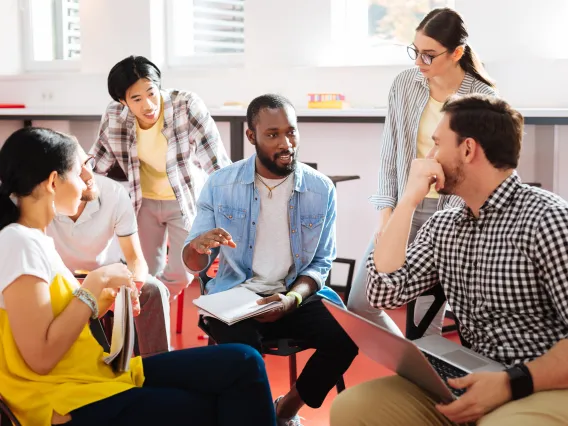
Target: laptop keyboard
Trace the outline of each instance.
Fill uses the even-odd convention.
[[[468,374],[468,373],[442,360],[427,353],[422,351],[422,352],[432,366],[440,376],[446,384],[452,393],[457,397],[461,396],[465,393],[466,389],[456,389],[451,387],[446,381],[450,378],[457,378],[462,377]]]

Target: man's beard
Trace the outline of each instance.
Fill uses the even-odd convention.
[[[257,156],[262,165],[268,169],[272,173],[278,176],[282,176],[283,177],[287,176],[291,173],[296,169],[297,162],[297,158],[298,150],[286,150],[279,153],[275,155],[272,159],[260,149],[255,145]],[[291,162],[283,167],[279,166],[276,162],[280,155],[285,155],[290,153],[291,157]]]
[[[455,195],[458,187],[464,180],[463,165],[463,163],[451,168],[442,166],[445,178],[444,187],[438,191],[439,194],[446,195]]]
[[[92,191],[84,192],[82,193],[81,200],[83,202],[89,202],[94,200],[98,198],[99,194],[97,190],[93,191],[91,190]]]

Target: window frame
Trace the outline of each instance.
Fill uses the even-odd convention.
[[[408,56],[405,44],[386,41],[381,45],[377,45],[372,40],[366,29],[363,36],[355,33],[354,28],[359,29],[364,19],[365,29],[368,21],[368,6],[369,0],[342,0],[334,5],[338,8],[337,16],[344,16],[342,21],[336,20],[334,29],[335,45],[334,57],[327,60],[325,65],[332,66],[396,66],[405,65],[410,66],[414,63]],[[456,0],[445,0],[448,7],[454,8]]]
[[[166,9],[166,61],[169,68],[174,70],[211,67],[215,68],[230,67],[242,67],[245,63],[245,53],[224,53],[205,55],[190,55],[184,56],[175,54],[175,21],[174,17],[175,11],[175,0],[167,0],[165,5]]]
[[[46,72],[65,71],[67,72],[80,71],[81,67],[81,58],[75,59],[56,59],[45,61],[34,59],[34,45],[32,19],[32,7],[31,0],[21,0],[20,13],[20,18],[22,42],[22,63],[24,72]]]

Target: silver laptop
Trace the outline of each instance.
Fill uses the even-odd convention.
[[[451,388],[447,383],[447,379],[464,376],[472,372],[485,371],[502,371],[504,366],[438,335],[428,336],[412,341],[396,335],[368,320],[328,301],[323,299],[324,304],[333,316],[360,349],[364,353],[370,358],[439,398],[440,402],[448,403],[462,395],[464,390]]]

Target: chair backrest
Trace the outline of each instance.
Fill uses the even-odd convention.
[[[317,163],[312,163],[306,162],[303,164],[305,164],[311,167],[316,170],[317,170]]]
[[[6,404],[0,396],[0,426],[7,426],[11,425],[16,426],[21,426],[20,422],[18,421],[13,413]]]
[[[219,247],[212,249],[212,253],[210,257],[209,262],[205,268],[199,273],[200,291],[203,296],[206,292],[206,285],[212,278],[207,274],[211,266],[214,262],[218,256],[220,252],[220,248]]]

